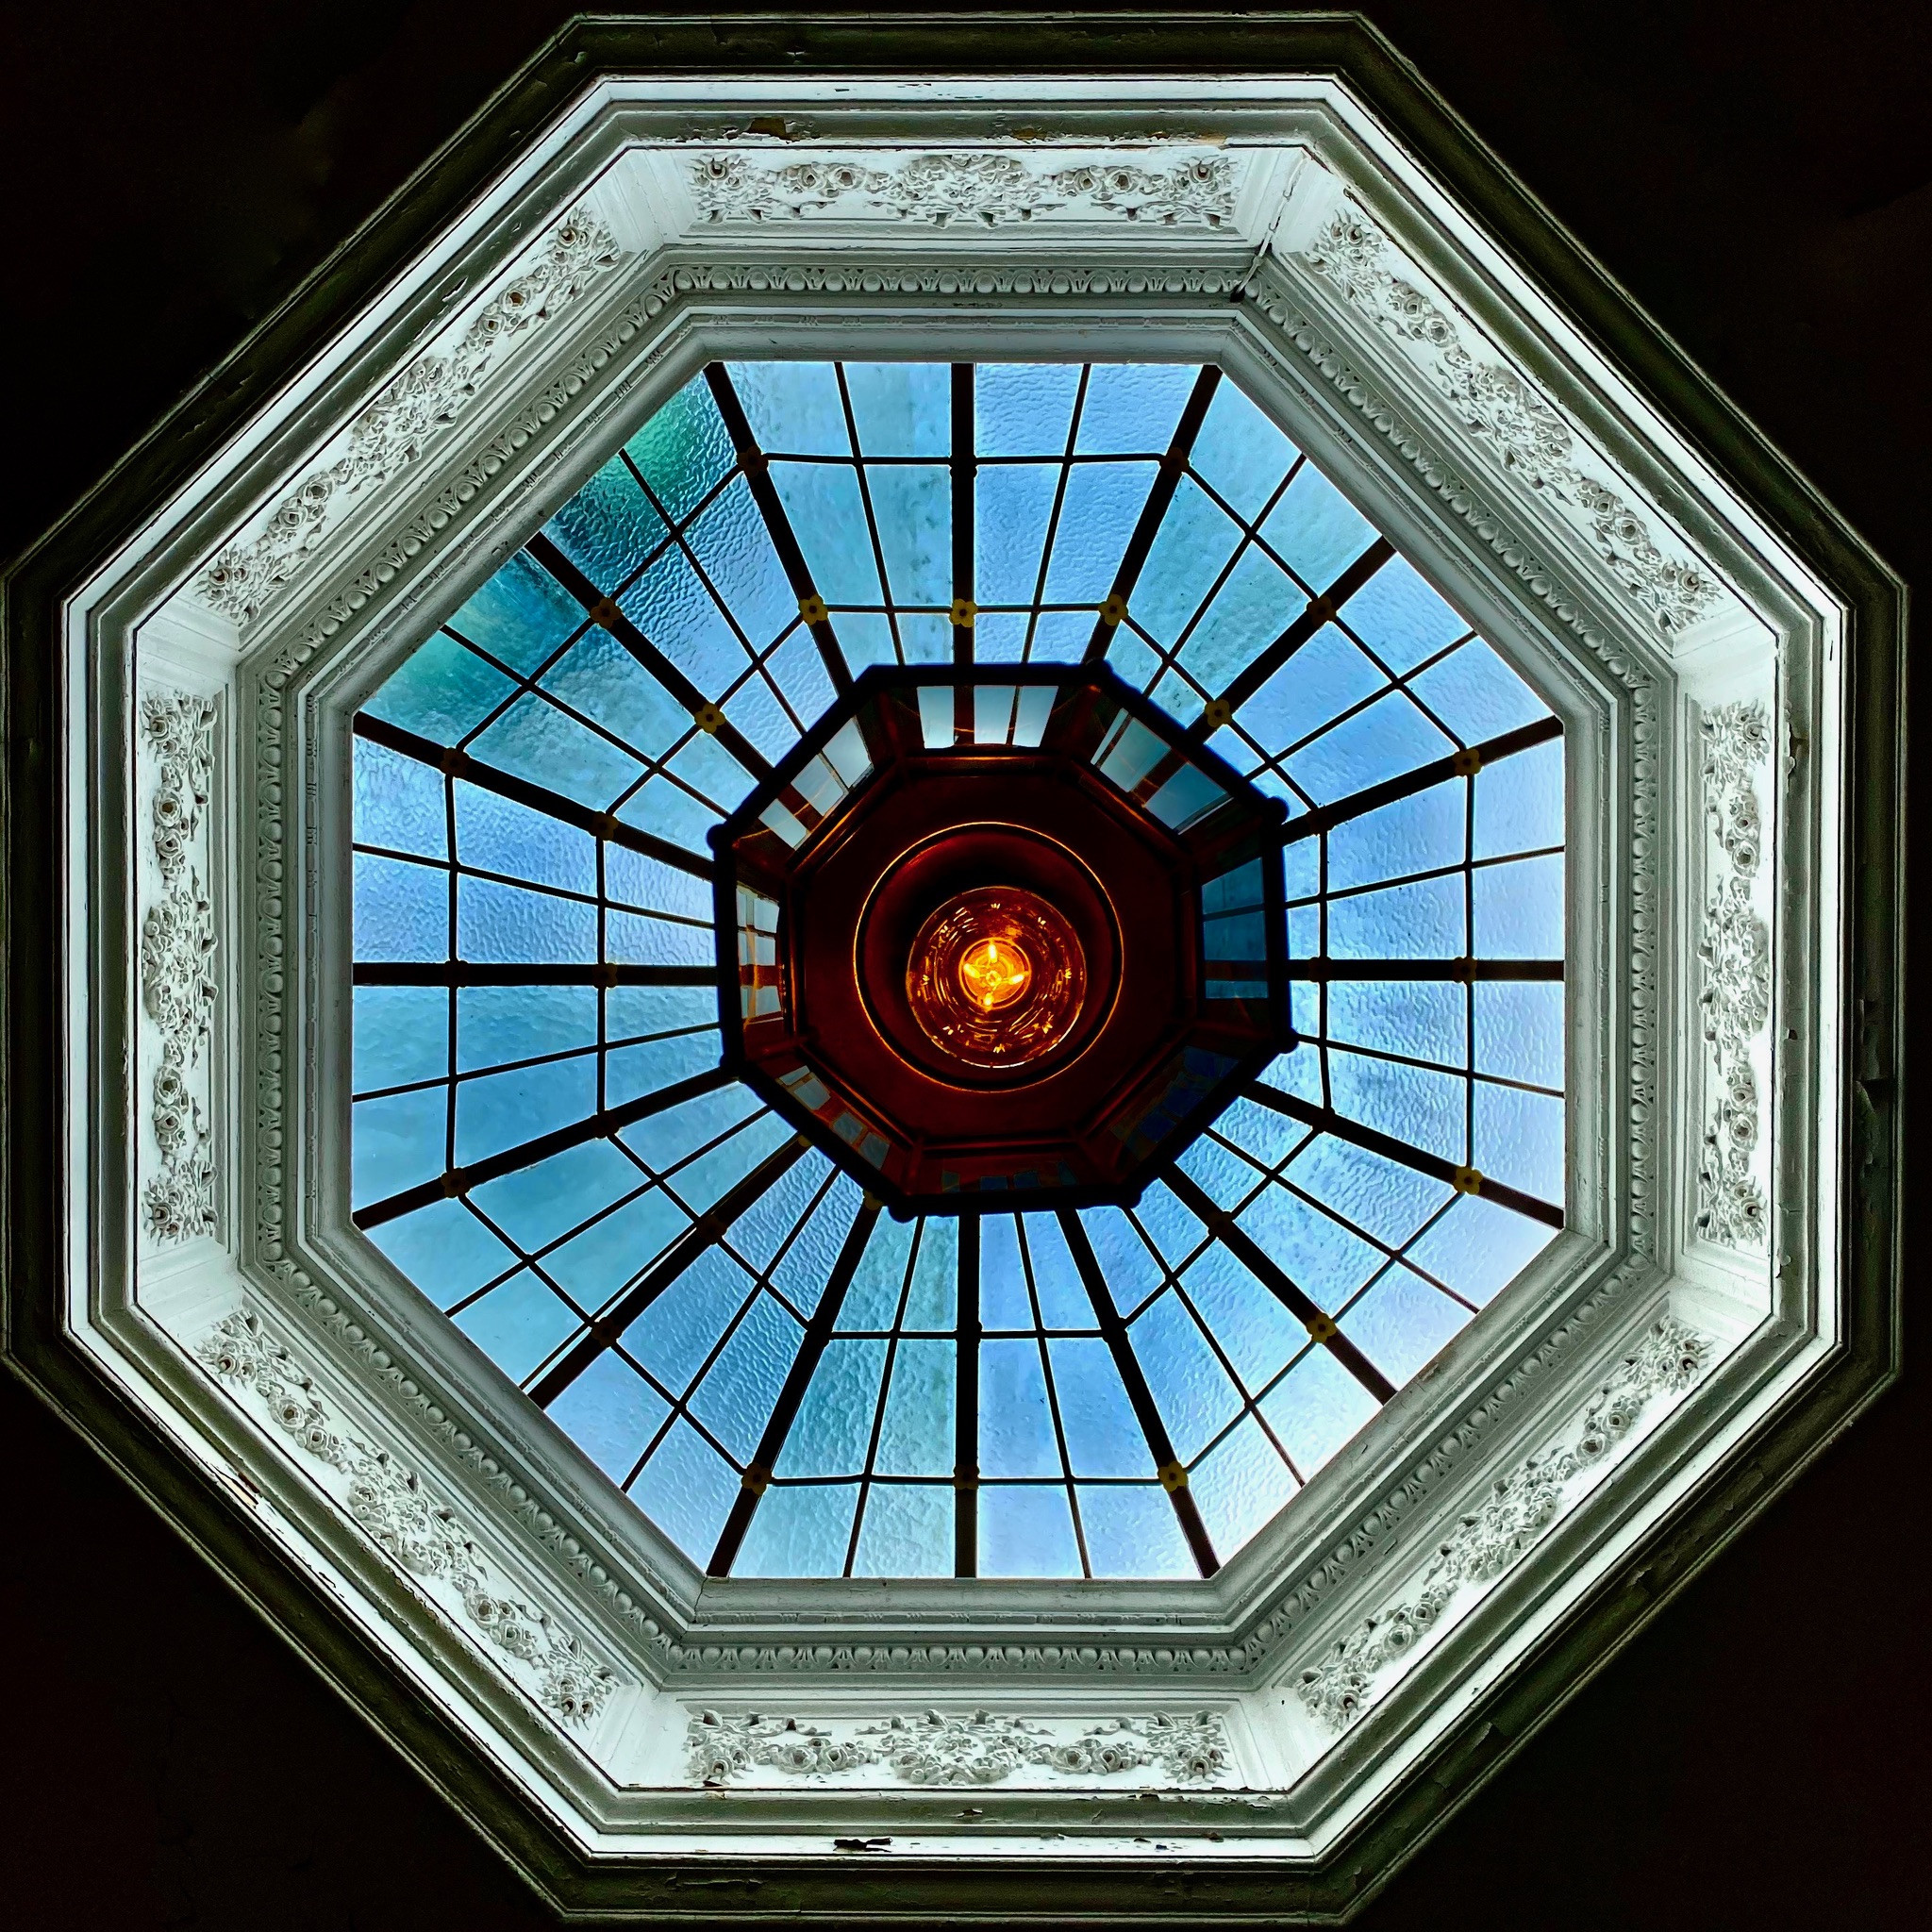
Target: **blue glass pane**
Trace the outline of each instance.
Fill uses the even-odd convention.
[[[948,1575],[954,1571],[954,1498],[951,1487],[896,1484],[869,1487],[853,1569],[855,1575]]]
[[[691,728],[691,716],[622,644],[602,628],[591,628],[544,675],[541,687],[616,736],[641,757],[661,758]]]
[[[354,832],[358,842],[440,858],[448,857],[443,779],[437,770],[360,738],[354,744]]]
[[[1467,839],[1468,785],[1465,780],[1454,779],[1341,824],[1328,834],[1329,890],[1343,891],[1380,880],[1462,863]]]
[[[1240,515],[1251,521],[1258,516],[1296,458],[1297,451],[1278,427],[1233,383],[1224,379],[1219,384],[1191,450],[1191,464]]]
[[[1046,601],[1097,604],[1108,594],[1120,559],[1156,475],[1154,464],[1104,462],[1075,468],[1069,474],[1060,519],[1055,534],[1045,588]]]
[[[913,1224],[878,1218],[858,1268],[836,1324],[839,1329],[849,1331],[881,1331],[893,1326],[901,1303],[914,1235]]]
[[[927,1218],[920,1224],[920,1239],[902,1320],[908,1329],[951,1329],[957,1318],[958,1222],[951,1218]]]
[[[588,1142],[474,1190],[471,1198],[477,1208],[513,1241],[528,1251],[538,1249],[637,1189],[642,1180],[636,1167],[611,1141]]]
[[[891,599],[902,605],[947,605],[951,598],[951,494],[948,472],[936,467],[908,465],[871,469],[868,477]]]
[[[1162,521],[1134,592],[1132,605],[1135,621],[1160,643],[1172,646],[1199,608],[1206,594],[1241,541],[1241,529],[1191,478],[1183,478]]]
[[[1024,1218],[1024,1236],[1041,1319],[1045,1330],[1091,1329],[1096,1322],[1091,1300],[1057,1219],[1043,1214],[1030,1214]]]
[[[1466,1323],[1469,1311],[1399,1264],[1390,1270],[1341,1322],[1341,1330],[1398,1386],[1427,1363]]]
[[[696,560],[728,612],[757,648],[767,644],[798,617],[797,602],[747,482],[736,478],[692,523],[687,535]]]
[[[1386,681],[1374,665],[1334,625],[1325,625],[1303,645],[1240,709],[1240,724],[1262,749],[1273,752],[1310,737],[1341,712],[1382,688]]]
[[[1459,876],[1442,876],[1333,900],[1328,908],[1328,951],[1334,958],[1369,959],[1461,957],[1469,951],[1463,882]]]
[[[681,1420],[675,1424],[632,1488],[632,1498],[688,1553],[694,1553],[700,1564],[707,1561],[740,1489],[739,1474],[689,1424]]]
[[[581,1057],[465,1080],[458,1088],[456,1128],[456,1163],[462,1167],[583,1119],[596,1109],[595,1060]]]
[[[586,620],[582,606],[525,551],[515,553],[448,622],[450,629],[524,676],[529,675]]]
[[[1554,1229],[1477,1196],[1458,1196],[1444,1215],[1415,1244],[1409,1255],[1415,1265],[1441,1278],[1464,1297],[1482,1306],[1512,1279],[1556,1237]]]
[[[641,774],[636,759],[538,695],[522,696],[469,747],[482,761],[601,811],[614,802]]]
[[[1157,1182],[1146,1190],[1135,1216],[1151,1238],[1158,1252],[1172,1265],[1177,1265],[1194,1251],[1207,1235],[1205,1227],[1164,1184]]]
[[[437,1176],[444,1171],[447,1089],[440,1086],[354,1104],[353,1110],[352,1206],[360,1207]]]
[[[1346,604],[1346,620],[1351,629],[1388,668],[1399,675],[1409,671],[1469,632],[1470,626],[1424,582],[1407,560],[1398,557],[1391,558]]]
[[[1217,1244],[1189,1269],[1183,1280],[1197,1313],[1249,1392],[1258,1389],[1284,1366],[1306,1341],[1306,1331],[1281,1302],[1224,1247]],[[1299,1257],[1291,1252],[1276,1257],[1291,1267],[1299,1267]]]
[[[1464,1161],[1464,1082],[1449,1074],[1382,1061],[1337,1049],[1329,1053],[1330,1083],[1337,1112],[1459,1164]]]
[[[1328,986],[1328,1031],[1334,1042],[1370,1046],[1459,1068],[1466,1059],[1466,995],[1459,985],[1424,981],[1359,981],[1337,979]]]
[[[562,1291],[587,1310],[601,1310],[625,1287],[642,1274],[691,1224],[690,1218],[662,1189],[650,1188],[602,1215],[590,1225],[544,1254],[542,1267]],[[633,1187],[639,1179],[634,1169],[629,1171]]]
[[[749,1268],[765,1270],[818,1194],[831,1170],[829,1160],[814,1149],[791,1165],[757,1202],[733,1223],[728,1237],[728,1246]]]
[[[1379,1241],[1393,1246],[1406,1242],[1451,1196],[1447,1185],[1383,1156],[1324,1134],[1288,1170],[1289,1181]]]
[[[1039,1344],[1031,1340],[993,1340],[981,1343],[979,1366],[980,1387],[979,1457],[981,1473],[985,1477],[1060,1474],[1060,1460],[1054,1436]]]
[[[664,539],[667,526],[620,457],[593,476],[546,525],[545,535],[600,590],[610,591],[634,575]]]
[[[1261,1403],[1262,1413],[1305,1481],[1376,1414],[1377,1402],[1326,1349],[1312,1346]]]
[[[702,376],[696,376],[652,415],[625,447],[650,487],[672,517],[684,518],[732,465],[733,452],[707,384]]]
[[[1290,759],[1288,769],[1293,781],[1320,802],[1336,800],[1415,770],[1452,754],[1456,746],[1404,694],[1394,691],[1336,724]]]
[[[670,769],[696,792],[725,810],[735,808],[751,790],[752,778],[713,736],[702,732],[695,734],[670,761]]]
[[[595,844],[589,835],[548,815],[464,782],[454,785],[458,859],[464,867],[502,874],[574,892],[594,894],[597,877]]]
[[[444,989],[372,986],[354,990],[354,1085],[358,1093],[448,1075],[448,991]]]
[[[368,1230],[368,1238],[437,1305],[444,1308],[516,1267],[517,1257],[459,1200],[445,1200]]]
[[[904,1475],[950,1475],[955,1464],[955,1350],[952,1341],[902,1340],[892,1357],[889,1385],[874,1467],[878,1474]]]
[[[1240,1397],[1191,1317],[1171,1291],[1155,1301],[1132,1324],[1128,1335],[1177,1454],[1184,1462],[1190,1460],[1240,1409]]]
[[[1362,1286],[1386,1258],[1380,1251],[1325,1213],[1278,1184],[1271,1184],[1240,1220],[1242,1227],[1322,1308],[1332,1313]]]
[[[978,1574],[985,1576],[1080,1576],[1082,1571],[1067,1492],[1062,1487],[988,1487],[979,1491]]]
[[[1209,1135],[1194,1141],[1180,1158],[1179,1165],[1224,1209],[1233,1211],[1262,1183],[1262,1174],[1250,1160]]]
[[[1082,1486],[1077,1492],[1091,1574],[1097,1578],[1122,1576],[1191,1577],[1199,1574],[1166,1492],[1157,1485],[1113,1486]]]
[[[1476,1065],[1486,1073],[1553,1088],[1562,1086],[1564,1058],[1563,1043],[1564,991],[1559,983],[1479,983],[1474,990]]]
[[[441,743],[454,742],[501,705],[516,690],[510,680],[446,633],[438,633],[407,659],[364,708],[373,715]]]
[[[844,372],[860,452],[867,457],[946,456],[950,451],[951,369],[943,363],[846,363]]]
[[[1182,652],[1180,662],[1191,677],[1205,690],[1221,691],[1299,615],[1305,604],[1300,591],[1283,572],[1258,549],[1246,551],[1215,595]]]
[[[691,1411],[741,1464],[750,1462],[802,1340],[801,1326],[769,1293],[759,1294],[699,1386],[691,1401]]]
[[[433,960],[448,956],[448,874],[441,869],[357,853],[354,861],[355,925],[357,957],[372,960]]]
[[[766,1492],[747,1531],[732,1574],[758,1577],[841,1574],[843,1568],[858,1491],[856,1484],[774,1487]]]
[[[1296,1487],[1294,1479],[1257,1422],[1250,1415],[1190,1472],[1190,1483],[1217,1555],[1224,1562],[1291,1499]]]
[[[1475,1086],[1473,1164],[1485,1174],[1543,1200],[1560,1205],[1563,1199],[1564,1105],[1559,1098],[1480,1082]]]
[[[465,877],[458,883],[458,954],[471,962],[503,963],[591,961],[597,956],[597,917],[595,906],[492,881]]]
[[[1415,678],[1409,688],[1448,730],[1466,742],[1484,741],[1547,716],[1548,708],[1533,691],[1488,644],[1477,639],[1465,644]]]
[[[974,374],[975,444],[979,456],[1058,456],[1065,452],[1080,372],[1076,366],[1043,364],[980,364]]]
[[[619,1484],[626,1481],[668,1411],[668,1405],[629,1365],[613,1353],[599,1357],[550,1407],[548,1414],[600,1469]]]
[[[1099,1339],[1057,1337],[1047,1343],[1069,1466],[1075,1476],[1144,1478],[1154,1473],[1154,1460],[1108,1343]]]
[[[1305,584],[1314,591],[1324,591],[1375,539],[1375,530],[1312,465],[1304,467],[1263,525],[1263,534]]]
[[[774,1473],[781,1476],[856,1475],[863,1471],[874,1427],[888,1343],[878,1339],[835,1340],[827,1345],[808,1385],[797,1417],[777,1459]]]
[[[1111,1297],[1121,1313],[1129,1314],[1158,1288],[1162,1279],[1158,1263],[1125,1215],[1117,1208],[1084,1209],[1080,1217]],[[1174,1204],[1175,1213],[1187,1212]]]
[[[692,1033],[610,1051],[606,1058],[605,1105],[613,1108],[715,1068],[721,1060],[721,1038],[715,1027]]]
[[[1008,1216],[985,1216],[981,1222],[980,1292],[980,1324],[985,1330],[1018,1329],[1031,1331],[1035,1325],[1031,1301],[1023,1266],[1015,1218]]]
[[[1564,791],[1562,744],[1554,741],[1485,766],[1476,778],[1474,855],[1478,858],[1556,847],[1562,843]]]
[[[749,1089],[736,1084],[683,1102],[624,1130],[623,1141],[656,1173],[665,1174],[760,1108],[760,1105]]]
[[[511,1380],[522,1383],[581,1326],[577,1316],[531,1273],[525,1269],[457,1314],[453,1320]]]
[[[686,1390],[752,1291],[751,1278],[729,1257],[714,1247],[702,1255],[629,1325],[623,1338],[625,1350],[665,1387],[680,1393]]]
[[[1479,867],[1474,874],[1474,951],[1490,958],[1560,958],[1564,952],[1564,885],[1562,858],[1555,856]]]
[[[877,605],[884,601],[856,472],[841,466],[774,463],[770,472],[804,555],[819,594],[835,608],[845,604]]]
[[[772,1272],[773,1287],[807,1318],[814,1314],[853,1224],[860,1201],[860,1190],[841,1174]]]
[[[834,364],[816,362],[748,362],[727,364],[728,373],[759,448],[767,453],[849,455],[852,449]]]
[[[1031,603],[1038,582],[1041,559],[1059,472],[1045,465],[1012,466],[983,465],[975,480],[975,560],[977,599],[983,604]],[[983,614],[978,622],[983,632],[989,619]],[[974,641],[983,648],[983,635]]]
[[[618,601],[623,610],[653,644],[708,697],[717,698],[733,686],[750,666],[745,649],[688,557],[674,551],[657,561]]]
[[[1091,367],[1075,445],[1076,453],[1088,455],[1163,454],[1172,441],[1181,411],[1198,377],[1198,367],[1180,364],[1096,364]]]
[[[1269,1108],[1243,1098],[1231,1104],[1214,1123],[1214,1134],[1230,1141],[1258,1165],[1274,1168],[1308,1139],[1312,1129]]]
[[[694,1212],[705,1212],[793,1135],[789,1124],[767,1112],[733,1133],[726,1141],[675,1172],[671,1180],[675,1192]]]

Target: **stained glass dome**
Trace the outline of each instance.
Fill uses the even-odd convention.
[[[699,1568],[716,1575],[1191,1576],[1212,1574],[1553,1238],[1564,1202],[1564,746],[1551,709],[1219,369],[1168,364],[836,364],[715,363],[687,385],[371,697],[355,721],[354,1222]],[[859,819],[903,825],[969,767],[1007,791],[934,816],[922,837],[952,865],[966,831],[1008,824],[1037,779],[1041,837],[1085,866],[1081,810],[1174,850],[1169,898],[1129,865],[1106,874],[1081,955],[1080,996],[1160,957],[1139,1062],[1079,1045],[1080,1014],[1061,1012],[1067,1070],[1048,1053],[916,1188],[892,1153],[944,1141],[951,1107],[944,1066],[886,1098],[841,1072],[864,1027],[812,1003],[806,939],[862,974],[861,919],[758,886],[734,826],[806,871]],[[1048,864],[1022,881],[1011,843],[974,871],[960,862],[903,915],[924,935],[995,887],[1038,901],[1041,985],[1060,984],[1080,910]],[[1084,1062],[1098,1068],[1064,1170],[993,1143]],[[782,1017],[791,1059],[757,1042]],[[908,861],[887,837],[880,878]]]

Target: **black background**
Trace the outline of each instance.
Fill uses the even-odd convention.
[[[1537,192],[1911,583],[1928,581],[1927,443],[1932,435],[1932,5],[1442,0],[1370,6],[1370,15]],[[566,15],[567,8],[496,0],[173,0],[148,5],[71,2],[0,12],[0,321],[13,342],[0,361],[0,556],[19,549],[52,520],[418,165]],[[1932,1924],[1928,1853],[1927,1379],[1917,1369],[1419,1854],[1360,1925],[1897,1926]],[[60,1424],[7,1383],[0,1388],[0,1917],[12,1925],[493,1931],[546,1919],[514,1875]],[[1909,1205],[1907,1294],[1916,1297],[1922,1206]]]

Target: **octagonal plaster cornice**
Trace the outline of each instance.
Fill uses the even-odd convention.
[[[64,1284],[39,1301],[9,1266],[9,1354],[265,1607],[331,1606],[304,1645],[365,1709],[414,1698],[391,1733],[553,1895],[586,1902],[630,1859],[758,1856],[797,1861],[767,1902],[815,1911],[833,1832],[895,1832],[893,1861],[941,1908],[968,1871],[989,1908],[1039,1917],[1094,1858],[1132,1905],[1147,1789],[1205,1866],[1193,1909],[1341,1910],[1340,1854],[1398,1856],[1515,1736],[1719,1545],[1890,1374],[1895,812],[1897,586],[1371,38],[1335,22],[1267,23],[1253,54],[1311,77],[994,77],[946,88],[848,72],[836,92],[787,73],[770,24],[748,22],[728,75],[683,27],[582,26],[455,155],[405,239],[370,242],[343,307],[271,324],[245,405],[54,540],[9,586],[9,662],[40,624],[65,639],[63,830],[38,849],[31,771],[9,753],[15,882],[58,849],[75,883],[65,935],[66,1079]],[[343,723],[360,696],[708,355],[806,351],[833,333],[874,353],[1210,356],[1235,374],[1551,699],[1570,740],[1573,997],[1570,1231],[1211,1585],[1108,1587],[707,1583],[345,1224],[346,1106],[328,1061],[342,974]],[[1052,1875],[1016,1903],[997,1861],[1052,1831]],[[9,1084],[9,1185],[30,1185],[18,1075]],[[1074,62],[1100,26],[1051,23],[1040,42]],[[17,1013],[36,985],[16,934],[8,987]],[[858,45],[854,24],[819,25],[827,61]]]

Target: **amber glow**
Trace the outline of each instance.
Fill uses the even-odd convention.
[[[1024,994],[1032,977],[1032,962],[1019,945],[991,937],[974,942],[960,958],[959,979],[968,997],[989,1013],[1011,1003]]]
[[[922,926],[907,962],[907,996],[914,1017],[928,1038],[954,1058],[987,1071],[1023,1067],[1053,1052],[1079,1019],[1086,990],[1086,962],[1073,927],[1061,913],[1040,895],[1018,887],[988,887],[969,891],[938,908]]]

